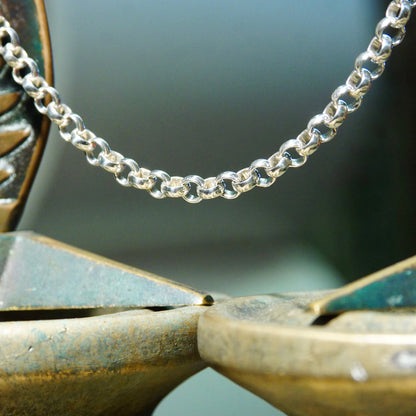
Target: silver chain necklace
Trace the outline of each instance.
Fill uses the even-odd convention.
[[[416,4],[416,0],[394,0],[388,5],[385,16],[376,24],[375,35],[371,40],[366,51],[357,56],[353,70],[344,84],[335,89],[331,96],[331,101],[321,113],[311,118],[306,127],[296,138],[288,140],[281,145],[278,151],[266,159],[258,159],[237,172],[225,171],[214,177],[203,178],[197,175],[189,175],[185,177],[173,176],[159,169],[151,170],[139,166],[137,162],[111,149],[108,143],[86,128],[82,118],[62,102],[58,91],[47,83],[39,73],[39,67],[20,44],[18,35],[5,18],[0,15],[0,53],[11,68],[13,78],[34,101],[37,111],[46,116],[57,125],[62,138],[85,153],[87,161],[94,166],[98,166],[114,174],[116,181],[123,186],[147,190],[154,197],[160,199],[167,197],[176,198],[181,197],[187,202],[196,203],[206,199],[212,199],[220,196],[227,199],[233,199],[255,187],[269,187],[290,168],[300,167],[305,164],[309,156],[313,154],[322,143],[326,143],[333,139],[347,116],[359,108],[363,98],[370,88],[372,82],[382,74],[393,48],[402,42],[406,32],[405,27]]]

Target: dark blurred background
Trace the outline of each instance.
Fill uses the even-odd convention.
[[[388,2],[368,0],[341,2],[322,0],[292,2],[280,1],[141,1],[47,0],[54,57],[56,85],[66,102],[83,116],[88,128],[108,140],[114,149],[148,167],[162,169],[173,175],[213,176],[225,170],[238,170],[258,158],[272,155],[284,141],[303,131],[309,119],[324,109],[333,90],[344,81],[352,69],[356,55],[365,50]],[[216,200],[190,206],[181,200],[154,200],[144,192],[118,186],[109,174],[87,165],[81,153],[59,139],[53,127],[41,169],[20,226],[98,253],[207,290],[224,292],[234,296],[269,292],[335,287],[415,254],[415,164],[416,18],[412,16],[404,43],[395,49],[383,76],[374,83],[361,108],[349,117],[333,142],[321,147],[302,168],[290,170],[270,188],[254,190],[234,201]],[[227,382],[213,380],[214,374],[196,381],[197,387],[181,386],[177,402],[192,407],[192,401],[204,400],[204,382],[215,397],[208,414],[275,414],[274,410],[242,392]],[[171,402],[158,410],[162,414],[193,414],[191,410],[171,413]]]

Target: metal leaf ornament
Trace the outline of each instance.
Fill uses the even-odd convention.
[[[8,231],[15,228],[22,212],[42,154],[49,128],[49,121],[35,110],[32,100],[12,78],[11,70],[2,59],[0,65],[0,231]],[[19,31],[21,37],[20,41],[37,62],[42,73],[47,79],[52,80],[51,60],[49,38],[43,1],[23,0],[3,0],[0,4],[0,13],[10,20]]]
[[[1,90],[0,101],[0,121],[6,120],[1,123],[4,130],[0,130],[0,156],[1,160],[0,167],[0,189],[2,190],[7,187],[7,181],[13,178],[16,174],[14,166],[8,162],[4,157],[16,149],[34,134],[33,128],[24,120],[21,128],[14,130],[8,125],[7,120],[14,108],[18,107],[19,102],[22,96],[21,92],[16,92],[8,93]],[[4,69],[4,61],[0,64]],[[17,108],[13,111],[19,111]]]

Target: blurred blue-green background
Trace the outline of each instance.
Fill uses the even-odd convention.
[[[238,170],[254,160],[274,153],[282,142],[302,132],[310,118],[324,109],[333,90],[345,81],[358,54],[366,48],[378,20],[383,16],[386,2],[356,0],[336,2],[330,0],[298,1],[142,1],[47,0],[55,69],[55,83],[66,103],[83,116],[88,128],[108,140],[114,149],[152,169],[163,169],[174,175],[214,176],[224,170]],[[415,253],[415,127],[414,120],[416,29],[413,18],[406,41],[394,51],[385,75],[375,83],[359,111],[350,116],[334,141],[320,148],[302,169],[291,170],[268,189],[256,189],[234,201],[216,200],[190,206],[181,200],[155,200],[142,191],[119,187],[110,175],[87,164],[82,154],[61,140],[53,127],[41,168],[20,226],[197,287],[236,296],[281,291],[336,287]],[[277,410],[208,369],[181,386],[161,403],[155,415],[275,415]]]

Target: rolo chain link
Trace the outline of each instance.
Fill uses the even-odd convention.
[[[194,174],[184,177],[172,176],[161,170],[150,170],[140,166],[137,162],[111,149],[108,143],[86,128],[82,118],[63,103],[57,90],[48,84],[40,74],[36,63],[20,44],[18,35],[5,18],[0,15],[0,53],[6,62],[12,69],[12,75],[16,83],[20,84],[29,96],[33,98],[36,109],[57,125],[62,138],[85,153],[87,160],[91,165],[100,167],[114,174],[116,181],[123,186],[147,190],[155,198],[183,198],[186,202],[195,203],[220,196],[227,199],[233,199],[255,187],[268,187],[289,169],[302,166],[321,144],[332,140],[348,114],[358,109],[364,96],[368,91],[373,81],[383,73],[386,63],[394,47],[401,43],[405,35],[405,27],[416,4],[416,0],[393,0],[387,8],[385,17],[379,21],[367,49],[356,58],[354,68],[344,84],[340,86],[332,93],[331,100],[322,113],[312,117],[307,126],[296,138],[288,140],[281,145],[278,151],[266,159],[256,159],[251,165],[236,172],[226,171],[215,177],[203,178]]]

